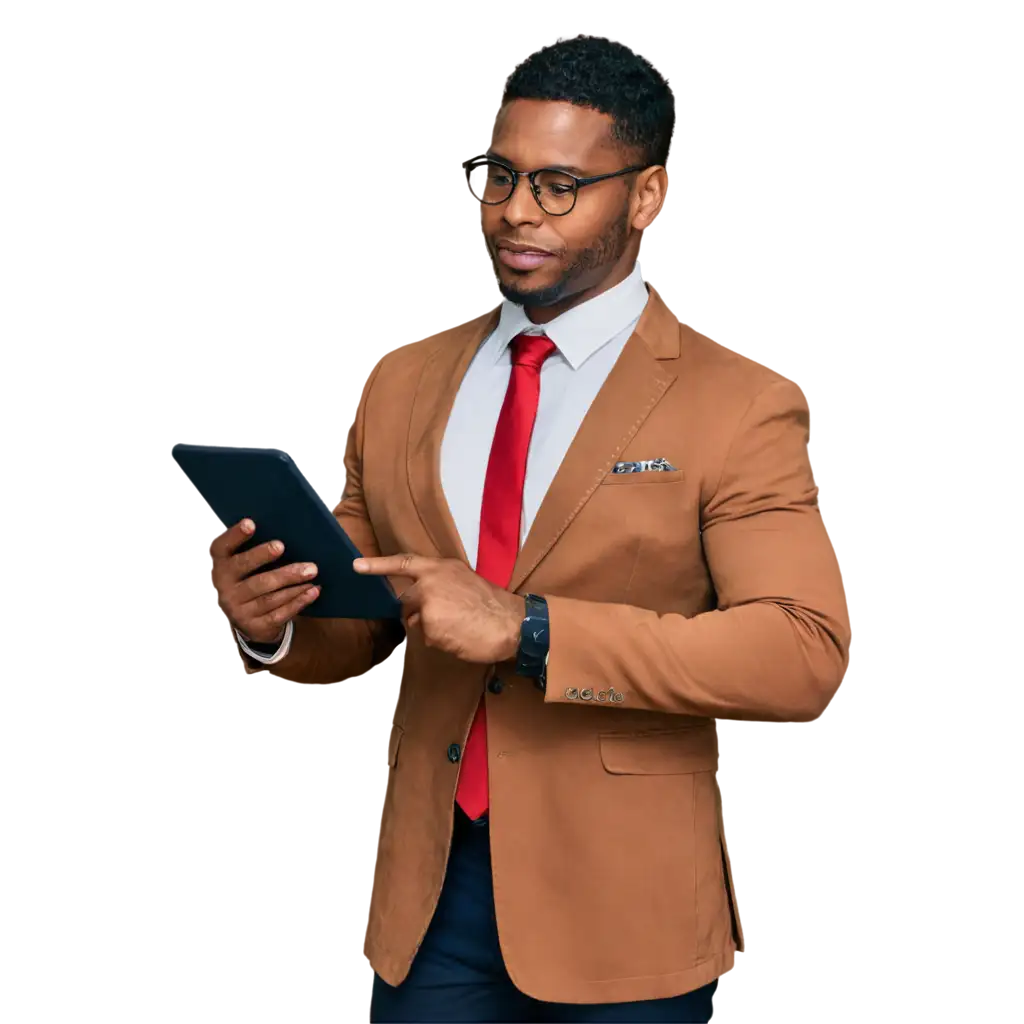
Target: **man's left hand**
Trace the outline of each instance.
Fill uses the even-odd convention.
[[[407,630],[411,628],[419,630],[426,645],[437,648],[464,661],[484,664],[504,661],[515,657],[518,649],[521,623],[525,615],[525,598],[495,586],[460,560],[404,554],[356,559],[352,566],[361,574],[406,577],[415,581],[399,596],[403,606],[403,620]]]

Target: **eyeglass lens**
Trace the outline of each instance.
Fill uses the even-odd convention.
[[[513,176],[506,167],[492,163],[481,163],[472,167],[468,177],[470,189],[478,200],[487,204],[497,204],[509,199],[513,186]],[[568,212],[574,204],[575,183],[572,177],[556,171],[545,170],[536,175],[534,181],[534,193],[540,205],[546,212],[557,215]]]

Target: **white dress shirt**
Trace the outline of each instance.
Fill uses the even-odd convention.
[[[587,412],[622,351],[649,298],[637,263],[628,277],[613,288],[565,312],[544,326],[531,323],[522,306],[503,301],[497,327],[481,344],[460,384],[442,440],[440,464],[442,488],[471,566],[475,568],[485,476],[494,434],[511,374],[510,341],[520,333],[546,334],[558,348],[541,366],[538,411],[528,453],[520,537],[522,543],[542,501]],[[291,645],[292,623],[288,624],[279,649],[271,655],[254,652],[240,635],[241,647],[258,662],[270,665],[285,657]]]

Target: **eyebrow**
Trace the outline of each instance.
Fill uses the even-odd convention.
[[[577,177],[584,177],[586,176],[583,170],[573,165],[557,164],[545,164],[541,169],[548,169],[552,170],[563,171]],[[493,158],[506,164],[521,173],[515,166],[513,161],[491,149],[488,149],[484,156]]]

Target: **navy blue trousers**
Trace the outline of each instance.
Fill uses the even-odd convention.
[[[718,980],[696,990],[672,998],[613,1004],[567,1004],[538,1001],[517,990],[507,974],[500,951],[494,909],[488,825],[485,821],[473,823],[456,807],[456,821],[447,873],[437,909],[406,979],[396,988],[374,975],[370,1022],[622,1022],[708,1022],[712,1015],[712,999]]]

